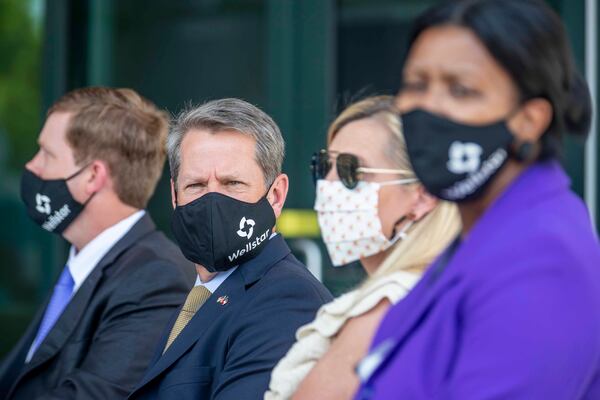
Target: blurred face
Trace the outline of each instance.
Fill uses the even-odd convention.
[[[375,118],[366,118],[349,123],[339,130],[328,148],[330,152],[349,153],[356,155],[360,161],[360,167],[394,169],[398,169],[397,165],[389,159],[385,151],[389,143],[391,133],[383,123]],[[388,185],[380,187],[379,194],[378,212],[383,233],[386,237],[391,238],[396,224],[401,218],[411,213],[418,197],[415,185]],[[391,174],[384,174],[364,173],[360,179],[369,182],[382,182],[406,178],[407,176]],[[336,168],[332,168],[326,178],[328,180],[339,180]]]
[[[255,158],[255,140],[251,137],[235,131],[225,131],[214,133],[204,130],[191,130],[185,136],[181,144],[181,162],[178,179],[176,184],[177,204],[182,206],[210,192],[217,192],[245,202],[254,203],[264,196],[267,190],[265,185],[263,173]]]
[[[39,136],[38,141],[39,149],[32,159],[27,163],[25,167],[42,179],[57,179],[64,178],[77,171],[72,150],[65,139],[70,117],[69,113],[61,113],[57,112],[50,115],[46,121]]]
[[[521,102],[519,90],[509,74],[493,57],[470,29],[448,25],[428,28],[420,34],[411,47],[403,72],[403,86],[396,99],[397,105],[402,113],[420,109],[474,129],[478,127],[504,121],[512,138],[507,138],[513,150],[523,149],[522,144],[528,143],[530,151],[526,159],[509,158],[491,180],[483,182],[484,187],[480,197],[472,200],[481,203],[476,207],[468,207],[471,201],[467,200],[461,210],[464,235],[481,213],[526,167],[528,163],[534,162],[540,149],[539,140],[552,121],[552,107],[549,101],[543,98],[531,98]],[[430,166],[445,171],[447,164]],[[449,187],[450,182],[439,185]],[[458,183],[467,183],[466,179]],[[481,138],[493,140],[497,138]]]
[[[408,56],[403,73],[403,86],[397,98],[397,105],[403,113],[419,108],[461,123],[473,125],[488,124],[504,118],[518,107],[518,91],[510,76],[495,60],[475,35],[469,29],[453,26],[443,26],[426,29],[415,41]]]
[[[47,119],[40,133],[38,140],[39,149],[32,159],[24,167],[39,177],[46,180],[53,179],[62,179],[67,178],[79,171],[81,167],[77,166],[75,162],[73,151],[66,139],[66,134],[69,124],[70,114],[63,112],[54,112]],[[71,193],[75,199],[81,202],[87,198],[85,193],[82,193],[85,179],[83,179],[84,174],[81,174],[67,181],[67,184]]]

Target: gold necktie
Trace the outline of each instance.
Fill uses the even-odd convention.
[[[170,333],[169,337],[163,352],[164,353],[182,331],[192,318],[205,302],[212,293],[208,289],[201,285],[194,287],[188,295],[184,304]]]

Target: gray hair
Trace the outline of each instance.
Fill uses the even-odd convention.
[[[167,142],[167,150],[170,168],[171,177],[176,183],[181,163],[180,156],[180,147],[185,135],[192,129],[207,129],[214,133],[225,130],[234,130],[252,137],[256,142],[255,154],[256,160],[263,172],[265,184],[268,188],[281,172],[285,149],[284,140],[278,127],[271,117],[257,107],[243,100],[232,98],[227,98],[207,102],[199,106],[189,107],[181,112],[174,120]]]

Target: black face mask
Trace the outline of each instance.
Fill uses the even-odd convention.
[[[257,203],[247,203],[216,192],[210,192],[183,206],[177,206],[174,211],[171,226],[174,235],[183,253],[187,259],[206,268],[209,272],[225,271],[257,256],[265,246],[269,239],[276,221],[273,210],[265,195]]]
[[[21,196],[22,200],[25,204],[28,215],[33,219],[33,221],[47,231],[62,234],[67,227],[76,219],[93,195],[87,200],[85,204],[80,203],[74,199],[69,190],[66,182],[81,173],[87,166],[81,169],[72,175],[64,179],[43,180],[29,170],[25,169],[22,175],[21,182]]]
[[[441,199],[456,202],[461,202],[475,199],[483,194],[485,189],[508,160],[510,148],[515,139],[507,127],[505,119],[492,124],[476,126],[461,124],[422,110],[415,110],[402,115],[402,124],[407,150],[414,172],[429,193]]]

